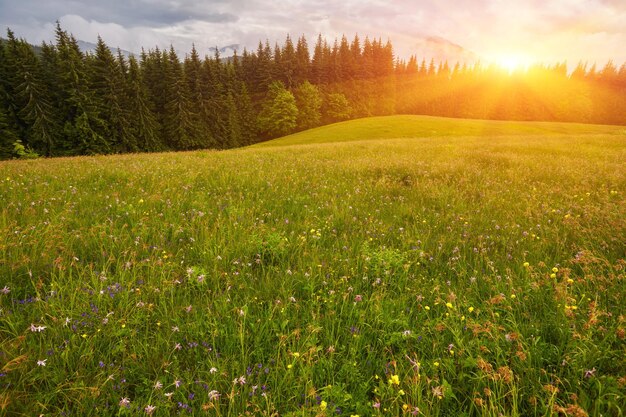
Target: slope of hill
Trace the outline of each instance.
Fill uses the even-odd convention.
[[[398,138],[438,137],[481,136],[558,135],[586,135],[593,134],[626,135],[626,129],[622,126],[581,124],[574,123],[504,121],[460,119],[426,116],[400,115],[366,118],[337,123],[297,133],[255,145],[256,146],[282,146],[302,144],[372,140]]]
[[[626,139],[609,126],[489,122],[413,117],[393,117],[357,120],[305,132],[260,146],[229,150],[0,161],[0,415],[59,416],[69,411],[84,417],[108,415],[313,416],[553,416],[566,409],[569,415],[623,416],[626,275],[624,271],[624,243],[626,239]]]

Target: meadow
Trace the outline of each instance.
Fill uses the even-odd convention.
[[[547,123],[489,122],[410,116],[352,120],[241,149],[0,162],[0,416],[89,416],[174,415],[247,416],[620,416],[626,415],[626,201],[626,131],[621,127]]]

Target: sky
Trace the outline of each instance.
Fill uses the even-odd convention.
[[[95,42],[99,34],[109,46],[137,52],[142,48],[167,47],[171,44],[182,53],[188,52],[193,42],[202,53],[215,46],[239,45],[239,53],[245,47],[255,49],[259,41],[283,42],[288,33],[294,38],[305,35],[312,47],[319,33],[331,40],[344,34],[351,40],[355,34],[392,41],[397,57],[407,58],[414,53],[418,58],[469,62],[473,61],[528,64],[534,62],[552,63],[566,61],[571,68],[580,61],[602,65],[612,59],[618,66],[626,62],[626,0],[344,0],[340,1],[264,0],[0,0],[0,29],[4,35],[8,26],[20,37],[37,44],[54,38],[54,21],[59,20],[63,28],[82,41]]]

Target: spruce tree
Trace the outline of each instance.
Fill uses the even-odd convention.
[[[128,108],[128,103],[126,99],[127,88],[126,84],[125,61],[121,53],[116,60],[109,47],[104,42],[99,35],[95,55],[91,62],[91,89],[95,96],[94,100],[99,109],[99,115],[108,126],[109,138],[113,152],[127,152],[139,150],[136,139],[131,128],[131,122],[132,116]]]
[[[63,151],[72,154],[87,154],[110,153],[112,148],[108,140],[109,134],[106,123],[100,117],[97,107],[94,102],[93,92],[88,88],[85,59],[78,46],[76,39],[62,30],[58,21],[56,31],[58,58],[57,62],[58,67],[60,88],[63,93],[64,132],[65,140],[63,144]]]
[[[142,75],[136,59],[132,55],[129,59],[128,80],[128,88],[127,97],[129,110],[131,115],[130,124],[130,132],[135,139],[138,147],[142,151],[158,151],[164,148],[158,135],[159,127],[156,117],[151,109],[146,88],[143,82]]]
[[[201,141],[201,134],[196,122],[197,118],[191,104],[188,84],[180,62],[172,45],[168,54],[168,63],[166,75],[167,87],[166,93],[167,101],[165,105],[164,130],[165,137],[169,146],[177,150],[188,150],[201,148],[203,144]]]

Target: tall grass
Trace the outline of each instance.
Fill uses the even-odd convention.
[[[11,162],[0,164],[0,290],[0,403],[0,415],[104,416],[108,415],[322,416],[383,415],[467,416],[624,415],[626,375],[625,318],[626,144],[623,135],[535,135],[420,138],[241,149],[234,151],[100,157]]]

